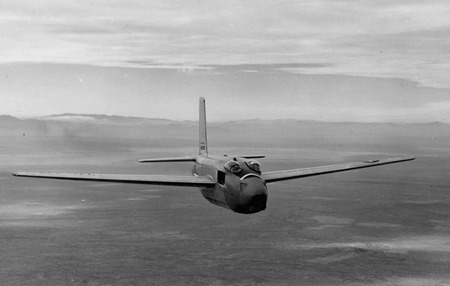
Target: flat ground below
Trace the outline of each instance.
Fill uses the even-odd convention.
[[[51,170],[114,173],[157,173],[189,174],[190,163],[150,165],[135,164],[136,152],[101,152],[97,155],[65,152],[18,153],[3,151],[1,157],[4,163],[0,170],[0,285],[279,285],[450,285],[450,194],[449,183],[450,153],[417,155],[417,160],[400,164],[270,184],[268,210],[254,215],[240,215],[208,203],[195,188],[185,188],[44,180],[11,177],[11,171],[22,170],[45,171]],[[327,150],[297,149],[256,150],[267,154],[269,158],[261,160],[265,170],[273,170],[329,164],[367,158],[367,154]],[[183,149],[145,151],[141,157],[185,154]]]

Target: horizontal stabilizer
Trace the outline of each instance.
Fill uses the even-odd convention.
[[[166,162],[194,162],[196,161],[196,157],[172,157],[170,158],[163,158],[145,159],[141,159],[137,161],[140,163],[147,163]]]
[[[236,157],[241,158],[252,159],[261,158],[265,158],[265,155],[223,155],[226,157]]]
[[[144,175],[122,174],[101,174],[79,173],[52,173],[30,172],[17,172],[12,175],[20,177],[30,177],[54,179],[69,180],[96,181],[104,182],[123,183],[141,184],[164,185],[178,186],[199,187],[211,187],[215,186],[215,182],[211,177],[203,176],[182,176],[160,175]]]
[[[393,158],[374,160],[369,160],[361,162],[357,162],[340,164],[306,168],[279,171],[263,173],[262,176],[266,183],[299,178],[320,175],[351,170],[389,164],[396,163],[413,160],[416,159],[413,157],[396,157],[398,158]]]

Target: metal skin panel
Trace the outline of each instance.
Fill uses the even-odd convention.
[[[217,161],[213,159],[204,157],[198,157],[195,165],[193,171],[193,175],[197,174],[199,176],[210,176],[216,183],[214,187],[208,188],[200,188],[202,194],[205,199],[214,204],[225,208],[230,210],[230,208],[226,200],[224,195],[223,186],[217,183],[217,170],[223,170],[222,165],[223,165],[222,161]]]
[[[217,184],[212,188],[201,188],[202,195],[210,202],[214,204],[235,211],[233,212],[248,214],[255,213],[264,210],[266,207],[268,192],[265,183],[259,175],[248,167],[245,163],[245,159],[241,158],[219,158],[215,159],[211,158],[199,157],[193,170],[193,173],[202,176],[211,176]],[[242,171],[238,174],[234,174],[227,171],[223,167],[229,160],[233,160],[241,165]],[[225,183],[222,185],[217,183],[217,174],[219,170],[225,173]]]
[[[333,165],[305,168],[271,172],[265,173],[263,175],[264,180],[268,183],[299,178],[313,176],[322,175],[332,173],[365,168],[396,163],[414,160],[415,157],[408,156],[410,157],[401,157],[384,159],[374,160],[369,160],[361,162],[356,162]]]
[[[144,175],[122,174],[101,174],[79,173],[52,173],[30,172],[17,172],[12,175],[20,177],[29,177],[51,179],[86,181],[108,182],[119,183],[147,184],[150,185],[168,185],[175,186],[198,187],[213,187],[216,183],[209,177],[176,176],[162,175]]]
[[[268,191],[264,181],[261,178],[253,176],[247,177],[242,180],[238,177],[234,176],[230,183],[229,182],[230,186],[225,189],[226,198],[229,205],[232,210],[239,213],[248,214],[256,213],[266,209],[267,198],[268,196]],[[236,188],[236,184],[238,184],[239,188]],[[238,181],[235,181],[237,177]]]
[[[194,162],[196,161],[196,157],[172,157],[170,158],[165,158],[147,159],[141,159],[137,161],[140,163],[149,163],[168,162]]]

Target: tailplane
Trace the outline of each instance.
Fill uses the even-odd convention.
[[[199,99],[199,155],[203,156],[207,156],[208,155],[207,144],[207,134],[206,119],[206,115],[205,100],[202,96]]]

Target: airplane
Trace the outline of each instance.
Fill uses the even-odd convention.
[[[119,174],[64,173],[16,172],[11,175],[19,177],[31,177],[52,179],[75,180],[108,182],[175,186],[198,187],[205,199],[214,204],[241,214],[250,214],[257,213],[266,209],[268,197],[267,184],[281,181],[371,167],[413,160],[412,156],[383,159],[306,168],[267,172],[263,172],[260,163],[254,159],[266,157],[262,155],[233,155],[211,156],[208,153],[205,98],[199,97],[199,147],[198,156],[149,159],[137,160],[141,163],[174,162],[194,162],[191,176],[153,175]]]

